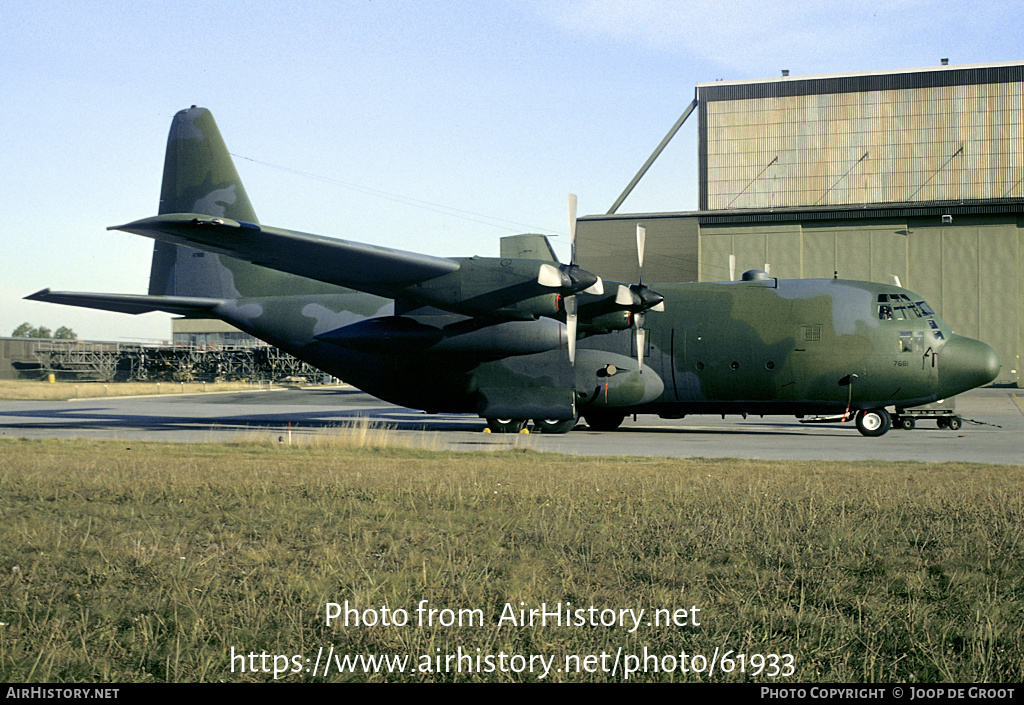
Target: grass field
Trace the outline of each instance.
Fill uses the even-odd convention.
[[[1024,470],[1019,466],[584,458],[516,451],[473,454],[400,449],[364,437],[359,443],[340,437],[302,446],[271,444],[203,445],[70,441],[0,441],[0,682],[269,681],[276,675],[286,681],[595,681],[630,680],[802,682],[1021,682],[1024,678]],[[567,608],[586,624],[520,623],[518,610]],[[328,604],[354,610],[327,625]],[[376,655],[409,661],[358,661]],[[631,619],[644,608],[639,628]]]

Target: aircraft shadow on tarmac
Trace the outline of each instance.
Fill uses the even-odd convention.
[[[145,429],[151,432],[197,430],[281,430],[290,427],[296,430],[323,430],[362,423],[367,420],[372,424],[403,431],[481,432],[486,425],[477,416],[448,414],[431,415],[415,410],[388,405],[368,408],[327,410],[321,407],[308,411],[271,411],[256,413],[192,416],[178,414],[122,413],[105,404],[76,405],[72,407],[8,410],[1,414],[6,420],[0,423],[0,428],[16,429],[91,430]],[[810,435],[811,429],[777,424],[769,428],[762,427],[743,426],[740,420],[735,426],[721,427],[672,425],[660,426],[624,426],[612,433],[627,436],[644,433],[667,434],[685,434],[793,436]],[[582,422],[575,428],[576,433],[610,433],[592,431]],[[840,434],[848,436],[848,429],[829,428]],[[813,435],[822,435],[823,428],[817,426]],[[243,399],[236,397],[233,404],[246,403]]]

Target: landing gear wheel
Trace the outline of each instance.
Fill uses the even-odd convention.
[[[901,417],[899,420],[899,427],[905,430],[913,430],[916,425],[915,419],[912,417]],[[895,426],[895,420],[894,423]]]
[[[961,429],[962,425],[962,421],[960,417],[953,417],[949,419],[948,428],[953,431],[957,431]]]
[[[583,416],[590,429],[594,431],[614,431],[621,425],[624,419],[624,414],[610,412],[592,412]]]
[[[541,433],[548,434],[565,434],[574,429],[578,422],[578,418],[560,420],[558,419],[534,419],[533,422],[535,430]]]
[[[891,418],[888,412],[884,409],[860,410],[856,416],[856,425],[858,430],[862,435],[870,437],[877,437],[885,434],[891,426]]]
[[[486,418],[487,424],[493,433],[501,433],[506,434],[513,433],[518,433],[526,426],[526,419],[510,419]]]

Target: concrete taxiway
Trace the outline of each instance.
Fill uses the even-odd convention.
[[[304,389],[76,400],[56,402],[0,402],[0,438],[96,438],[185,442],[216,442],[270,435],[286,440],[290,431],[294,440],[302,435],[339,433],[338,428],[365,419],[422,445],[471,451],[524,446],[539,451],[589,455],[762,458],[767,459],[956,461],[1010,464],[1024,464],[1024,400],[1020,389],[979,389],[958,398],[957,413],[965,419],[959,431],[938,429],[934,421],[920,421],[915,431],[894,430],[879,438],[863,438],[851,424],[806,425],[791,417],[737,417],[693,416],[680,420],[663,420],[653,416],[629,417],[617,432],[592,432],[582,423],[568,435],[521,434],[513,436],[483,433],[484,421],[472,415],[428,415],[418,411],[394,406],[347,387],[320,387]]]

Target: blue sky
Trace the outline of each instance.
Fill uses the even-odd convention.
[[[212,110],[262,223],[431,254],[497,256],[499,237],[524,231],[552,234],[559,254],[567,258],[566,193],[579,193],[580,214],[605,212],[692,98],[697,82],[774,77],[787,68],[792,76],[933,66],[946,56],[953,65],[1023,60],[1020,4],[1013,2],[834,2],[721,0],[716,2],[569,0],[565,2],[401,2],[389,0],[258,2],[48,2],[6,3],[0,11],[0,58],[2,65],[0,236],[7,265],[0,280],[0,336],[26,321],[53,329],[66,324],[88,339],[168,339],[170,317],[159,313],[135,317],[22,301],[22,297],[45,287],[63,290],[146,293],[152,242],[104,228],[155,214],[167,131],[174,112],[196,103]],[[697,196],[696,119],[694,114],[619,212],[694,210]]]

